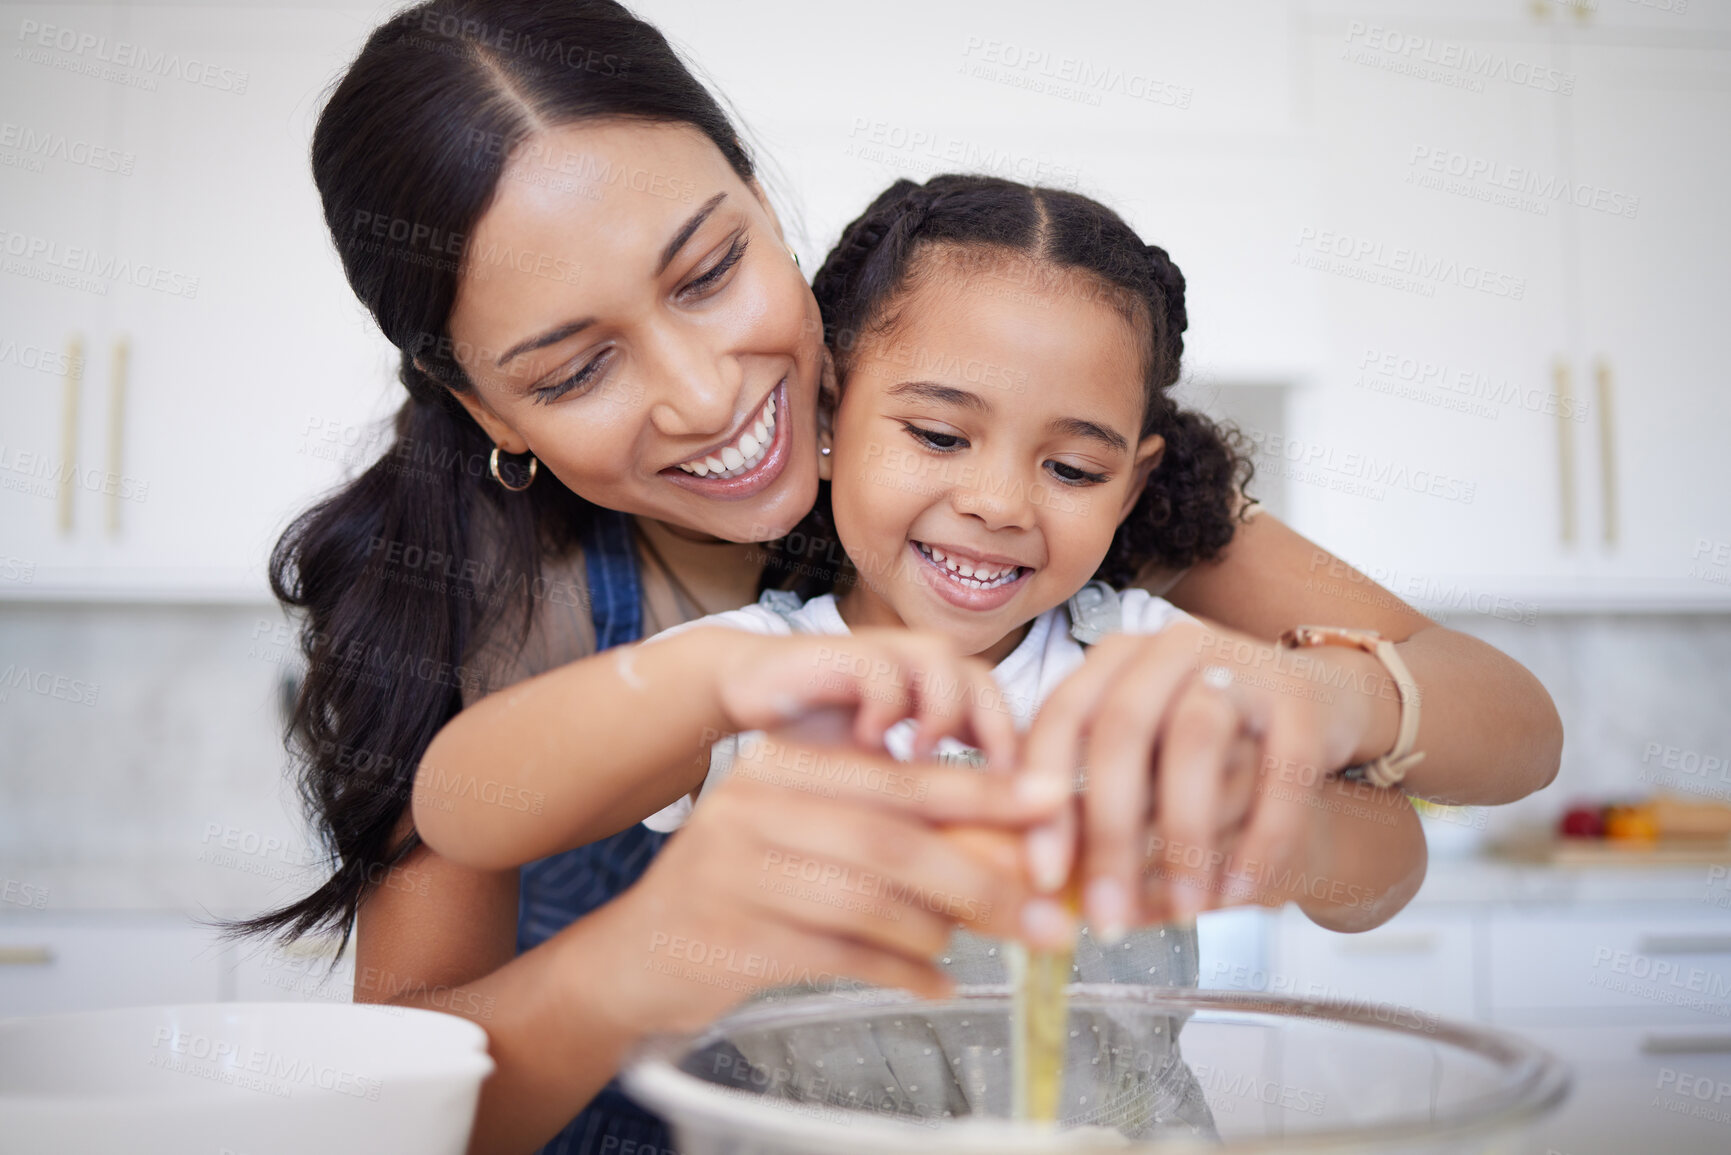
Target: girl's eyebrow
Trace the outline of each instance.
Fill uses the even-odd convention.
[[[910,381],[895,385],[888,390],[889,395],[895,397],[912,397],[940,404],[950,405],[990,414],[993,406],[985,398],[971,391],[951,386],[921,381]],[[1055,419],[1049,426],[1055,433],[1098,441],[1116,452],[1128,452],[1130,444],[1120,433],[1095,422],[1073,417]]]
[[[1072,417],[1055,419],[1048,428],[1063,435],[1085,438],[1098,441],[1117,452],[1126,452],[1130,449],[1129,443],[1123,436],[1113,430],[1094,422]]]
[[[896,385],[887,390],[891,397],[910,397],[974,410],[990,414],[992,407],[984,398],[973,392],[955,387],[922,381],[908,381]]]

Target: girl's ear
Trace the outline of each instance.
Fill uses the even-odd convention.
[[[833,465],[833,430],[835,413],[839,400],[839,389],[833,356],[826,345],[823,351],[823,362],[820,376],[817,420],[819,453],[818,472],[820,480],[832,481]]]
[[[453,389],[449,391],[482,429],[489,439],[504,452],[516,455],[527,453],[530,449],[525,439],[499,417],[492,410],[475,390],[459,391]],[[431,377],[426,368],[417,358],[414,363],[423,374]]]
[[[1137,447],[1133,471],[1132,482],[1118,516],[1118,524],[1122,524],[1144,492],[1148,479],[1163,457],[1165,442],[1162,436],[1155,434],[1144,439]]]

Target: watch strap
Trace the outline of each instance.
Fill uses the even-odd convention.
[[[1335,645],[1358,649],[1376,656],[1397,688],[1400,714],[1395,744],[1388,752],[1373,760],[1347,768],[1342,776],[1363,780],[1379,787],[1396,787],[1411,769],[1424,759],[1424,752],[1414,751],[1420,720],[1420,690],[1393,643],[1376,631],[1324,626],[1297,626],[1282,634],[1278,642],[1288,648]]]

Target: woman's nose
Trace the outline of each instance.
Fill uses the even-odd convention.
[[[711,348],[688,333],[676,330],[660,334],[644,352],[642,365],[651,402],[650,421],[664,435],[676,437],[702,437],[720,435],[731,428],[738,414],[743,377],[738,359]]]

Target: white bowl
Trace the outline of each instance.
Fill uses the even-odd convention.
[[[1503,1155],[1529,1150],[1530,1124],[1563,1101],[1570,1081],[1565,1066],[1520,1038],[1387,1004],[1320,1002],[1247,993],[1122,985],[1071,985],[1059,1131],[1011,1122],[1011,993],[1008,987],[960,987],[951,999],[924,1002],[887,990],[798,995],[748,1006],[697,1034],[647,1041],[624,1069],[626,1090],[670,1122],[681,1155],[1043,1155],[1082,1151],[1370,1155]]]
[[[466,1147],[482,1080],[493,1070],[484,1030],[468,1020],[429,1011],[352,1004],[226,1003],[113,1010],[0,1021],[0,1150],[73,1154],[87,1152],[169,1153],[338,1155],[402,1151],[460,1154]]]

